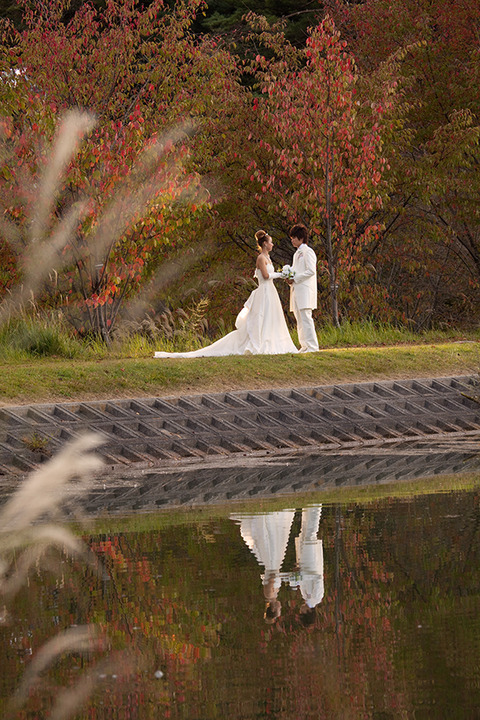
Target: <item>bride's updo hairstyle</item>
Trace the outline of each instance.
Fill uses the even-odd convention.
[[[268,233],[267,233],[263,230],[258,230],[255,234],[255,239],[257,244],[257,248],[261,251],[263,247],[263,245],[267,240],[269,237]]]

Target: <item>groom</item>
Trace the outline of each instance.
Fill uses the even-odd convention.
[[[301,353],[319,351],[319,346],[311,311],[317,307],[317,273],[316,268],[317,260],[315,252],[308,245],[308,230],[303,224],[296,224],[289,230],[289,236],[293,245],[296,249],[293,258],[292,268],[295,272],[293,280],[289,280],[290,290],[290,309],[294,314],[296,321]]]

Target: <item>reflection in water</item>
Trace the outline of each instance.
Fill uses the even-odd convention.
[[[165,717],[174,720],[268,720],[334,720],[408,720],[428,718],[474,718],[479,716],[478,659],[480,655],[480,492],[475,490],[333,505],[321,503],[295,510],[290,499],[283,509],[256,506],[230,517],[204,513],[193,516],[139,516],[104,522],[87,540],[106,570],[100,578],[82,564],[65,563],[60,581],[43,572],[32,573],[28,589],[19,595],[9,617],[0,624],[0,717],[9,697],[47,637],[77,624],[93,623],[107,631],[115,652],[128,647],[136,660],[135,671],[120,681],[110,673],[96,674],[97,690],[82,717],[110,720],[147,720]],[[20,719],[50,717],[51,699],[59,688],[74,683],[84,669],[95,669],[94,658],[66,657],[43,677],[44,686],[36,689]],[[279,601],[282,610],[272,623],[264,623],[264,606]]]
[[[322,541],[317,538],[321,514],[322,504],[303,508],[300,534],[295,538],[296,558],[296,569],[290,572],[281,570],[287,547],[291,528],[295,514],[295,510],[285,510],[261,514],[239,515],[232,515],[231,519],[239,523],[241,536],[264,570],[262,577],[264,597],[266,601],[265,620],[270,623],[281,616],[281,603],[277,596],[283,580],[295,589],[299,588],[304,602],[300,610],[304,623],[314,621],[312,612],[322,599],[324,594],[323,549]]]
[[[375,448],[371,447],[357,448],[350,454],[345,451],[338,454],[329,452],[257,457],[252,466],[252,458],[236,458],[233,467],[229,459],[225,468],[216,460],[210,465],[203,461],[197,466],[187,464],[165,471],[147,470],[139,476],[121,479],[113,477],[93,490],[85,507],[87,513],[95,516],[110,513],[126,514],[139,511],[156,512],[160,507],[210,504],[269,497],[348,486],[375,485],[440,475],[480,471],[480,457],[477,450],[478,442],[468,437],[468,446],[457,440],[453,450],[445,440],[446,448],[439,443],[426,445],[411,443]]]
[[[296,538],[295,543],[298,568],[298,572],[289,577],[290,587],[299,587],[304,603],[300,610],[305,622],[311,615],[310,611],[314,609],[321,601],[324,595],[323,546],[322,540],[317,538],[322,506],[307,507],[302,512],[302,522],[300,535]]]

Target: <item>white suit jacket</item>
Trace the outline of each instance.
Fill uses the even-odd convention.
[[[293,303],[295,298],[299,309],[304,309],[309,308],[313,309],[317,308],[317,258],[314,250],[303,242],[294,253],[292,267],[295,271],[294,283],[290,288],[290,311],[293,311],[294,307]]]

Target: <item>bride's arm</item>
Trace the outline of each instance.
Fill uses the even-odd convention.
[[[256,266],[261,271],[262,275],[265,280],[278,278],[281,277],[281,273],[276,272],[272,269],[269,269],[266,258],[262,255],[259,255],[257,259]]]
[[[264,279],[267,280],[270,278],[270,275],[267,268],[267,263],[266,259],[264,255],[260,254],[257,259],[256,266],[256,267],[260,269],[261,272]]]

